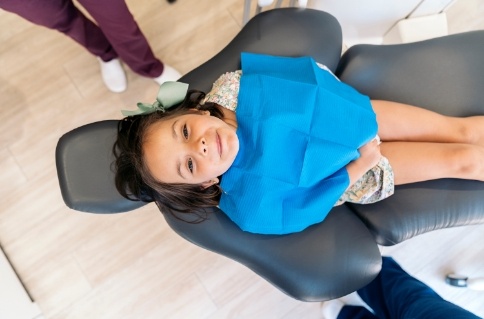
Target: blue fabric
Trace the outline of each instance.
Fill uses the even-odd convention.
[[[337,319],[372,319],[376,318],[383,319],[414,318],[437,319],[447,318],[458,319],[478,319],[481,318],[464,309],[443,299],[434,291],[428,286],[408,274],[397,264],[395,260],[389,257],[383,257],[382,269],[379,275],[369,284],[358,291],[359,296],[373,309],[375,316],[362,307],[349,307],[345,306],[339,314]]]
[[[220,207],[242,230],[265,234],[283,234],[301,231],[309,226],[322,221],[349,185],[349,179],[345,166],[360,156],[357,149],[373,138],[377,132],[376,117],[371,107],[369,98],[337,80],[332,74],[319,68],[311,57],[292,58],[242,53],[242,74],[236,114],[238,123],[237,133],[240,144],[240,150],[232,166],[223,176],[221,186],[225,193],[221,196]]]

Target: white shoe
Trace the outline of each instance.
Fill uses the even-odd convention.
[[[164,69],[161,75],[155,78],[153,78],[155,82],[156,82],[160,85],[165,82],[168,81],[177,81],[181,76],[181,75],[177,70],[170,66],[166,64],[164,64]]]
[[[336,319],[338,316],[341,310],[344,306],[345,305],[342,301],[338,299],[333,299],[335,300],[331,300],[323,302],[321,306],[321,313],[324,319]]]
[[[364,307],[369,311],[372,313],[374,313],[374,312],[368,304],[360,297],[356,291],[352,293],[351,293],[340,298],[339,298],[344,304],[354,306],[360,306]]]
[[[105,62],[104,61],[98,57],[98,60],[100,64],[101,72],[104,83],[109,90],[113,92],[118,93],[125,91],[127,87],[127,82],[126,75],[122,66],[118,58]]]

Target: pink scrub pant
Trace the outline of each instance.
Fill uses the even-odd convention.
[[[58,30],[86,48],[89,52],[105,61],[118,57],[135,72],[145,77],[158,77],[162,72],[164,67],[162,62],[155,57],[146,39],[129,10],[124,0],[81,0],[77,1],[90,13],[97,25],[83,15],[75,6],[71,0],[0,0],[0,8],[18,15],[35,24],[44,26],[48,28]]]

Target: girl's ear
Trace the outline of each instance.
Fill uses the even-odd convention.
[[[218,183],[219,181],[219,179],[217,178],[213,178],[215,179],[212,179],[208,181],[202,183],[201,185],[202,189],[205,189],[209,187]]]

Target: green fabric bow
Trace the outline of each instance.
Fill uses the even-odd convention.
[[[185,83],[172,81],[169,81],[162,83],[158,92],[156,100],[153,104],[143,103],[139,102],[137,105],[138,109],[133,111],[125,110],[121,111],[124,116],[144,115],[152,113],[156,111],[164,112],[171,107],[178,104],[184,100],[186,96],[189,85]]]

